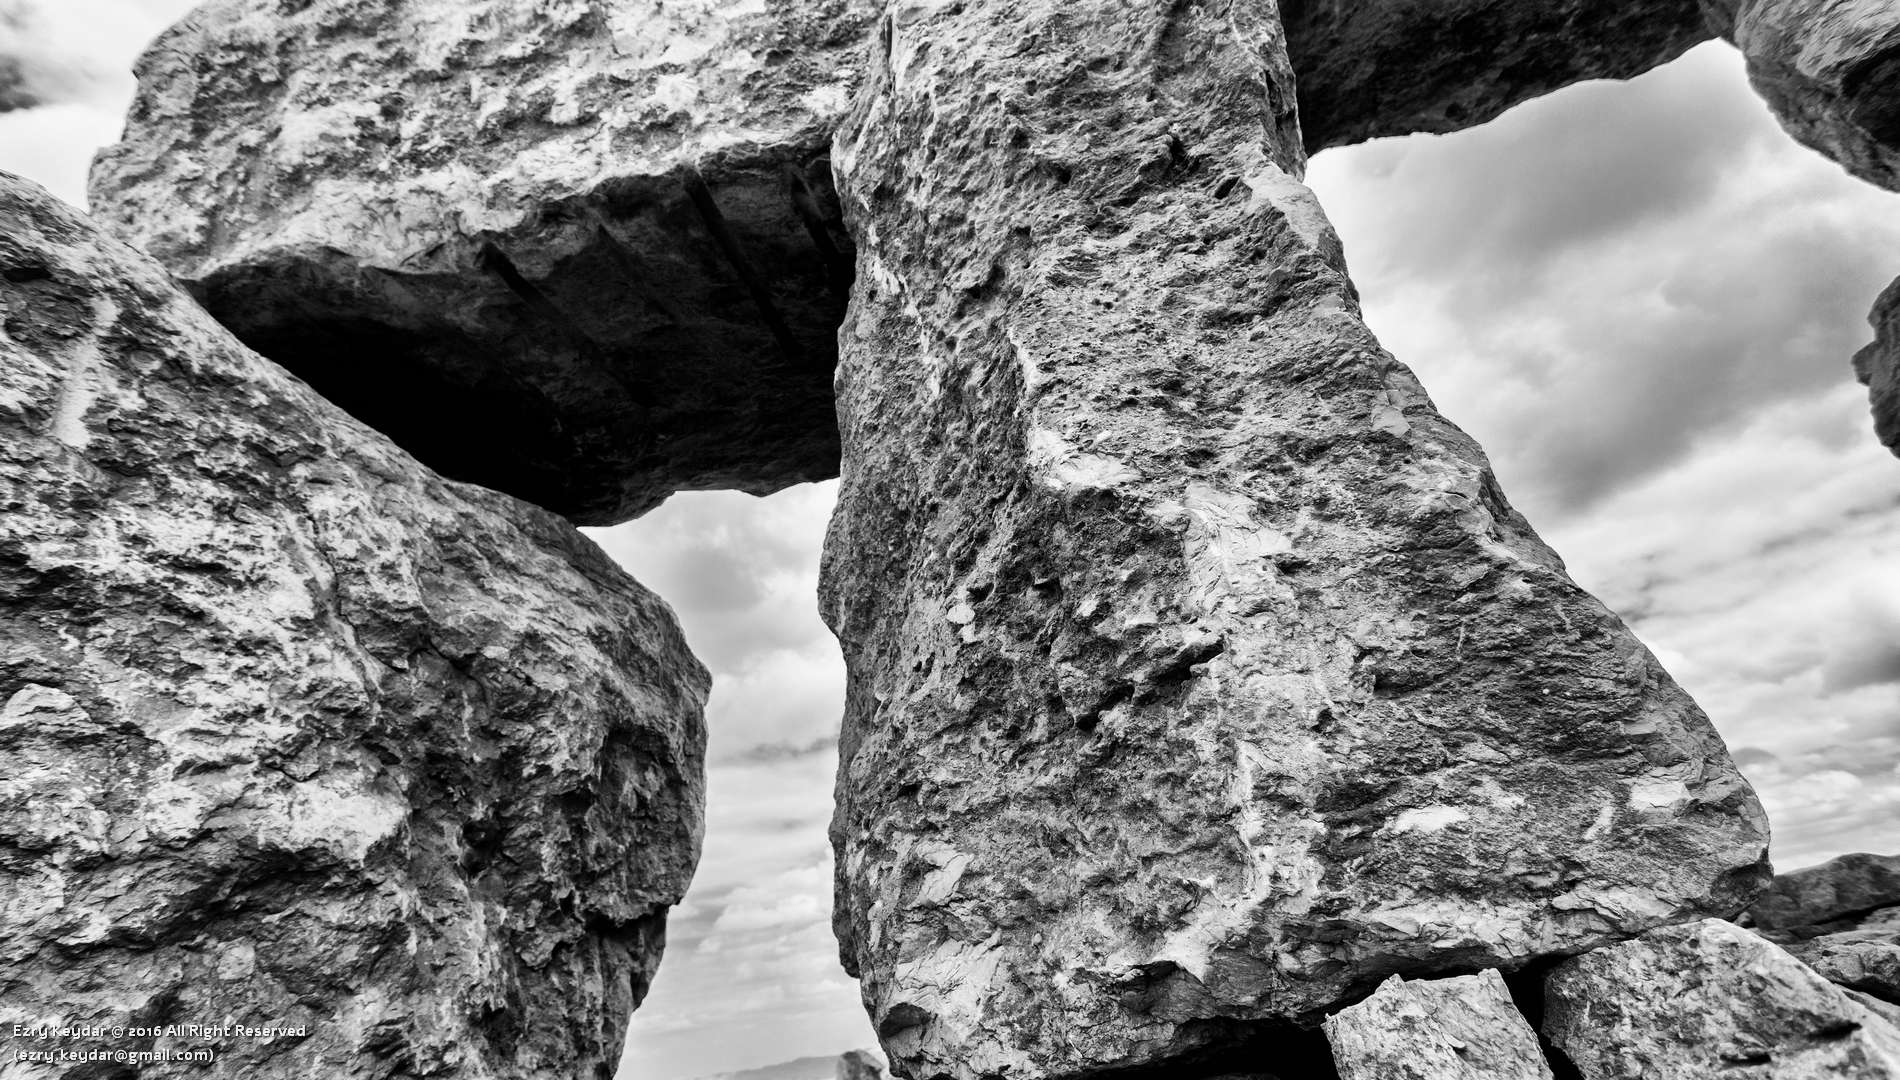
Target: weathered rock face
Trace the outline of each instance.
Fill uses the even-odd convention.
[[[850,675],[835,826],[839,935],[896,1072],[912,1077],[1064,1077],[1176,1059],[1287,1017],[1307,1023],[1391,975],[1507,967],[1709,912],[1736,913],[1766,880],[1762,813],[1704,718],[1615,617],[1576,587],[1499,492],[1481,453],[1366,331],[1327,219],[1296,178],[1302,158],[1280,28],[1257,4],[972,0],[897,9],[861,107],[840,135],[833,157],[857,236],[859,287],[841,339],[840,408],[846,467],[824,569],[821,606],[843,645]]]
[[[139,63],[140,87],[124,139],[94,165],[92,205],[122,237],[158,256],[240,337],[445,474],[507,491],[589,524],[613,523],[647,510],[676,489],[732,488],[759,493],[835,475],[837,451],[830,382],[850,271],[822,147],[852,93],[870,0],[413,0],[395,5],[375,0],[212,0],[158,41]]]
[[[1875,340],[1859,351],[1853,361],[1856,376],[1869,390],[1870,406],[1877,436],[1890,451],[1900,456],[1900,280],[1884,289],[1868,319],[1875,330]]]
[[[0,621],[0,1031],[35,1024],[295,1026],[307,1034],[285,1038],[53,1040],[14,1037],[5,1045],[7,1077],[106,1077],[100,1065],[18,1061],[14,1051],[215,1049],[217,1061],[147,1064],[140,1077],[608,1077],[660,951],[666,908],[680,897],[696,860],[701,823],[704,671],[688,653],[669,611],[564,522],[500,494],[443,481],[219,329],[151,260],[113,242],[37,188],[0,177]]]
[[[1561,964],[1547,979],[1544,1032],[1588,1080],[1625,1080],[1632,1077],[1726,1077],[1783,1080],[1872,1080],[1900,1076],[1900,1031],[1765,939],[1717,919],[1662,929],[1636,940],[1605,947]]]
[[[1328,1018],[1324,1026],[1342,1080],[1551,1080],[1552,1075],[1533,1030],[1518,1010],[1501,976],[1493,969],[1474,975],[1427,981],[1406,981],[1394,975],[1371,997]]]
[[[830,380],[852,264],[825,161],[832,130],[850,101],[866,44],[879,34],[874,0],[413,0],[399,5],[358,0],[211,0],[147,52],[124,142],[101,155],[92,180],[93,208],[126,239],[158,256],[237,335],[445,474],[504,490],[594,525],[627,519],[681,489],[735,488],[759,493],[836,474],[838,449]],[[1418,130],[1447,131],[1485,121],[1515,102],[1582,78],[1632,76],[1707,36],[1692,0],[1632,5],[1596,0],[1386,0],[1348,5],[1312,0],[1286,4],[1306,142],[1311,148]]]
[[[1823,924],[1848,916],[1861,915],[1881,908],[1900,905],[1900,856],[1881,856],[1865,853],[1844,855],[1819,865],[1777,875],[1748,912],[1756,927],[1775,930]]]
[[[1603,78],[1630,78],[1669,61],[1713,35],[1696,0],[1352,0],[1282,0],[1289,50],[1299,83],[1300,120],[1309,151],[1416,132],[1452,132],[1487,122],[1518,103],[1580,81]]]

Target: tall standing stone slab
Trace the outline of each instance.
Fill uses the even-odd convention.
[[[11,1080],[106,1078],[606,1078],[614,1073],[626,1024],[660,957],[666,909],[681,897],[699,853],[706,674],[687,649],[669,610],[563,521],[501,494],[444,481],[232,338],[171,283],[164,271],[27,183],[0,174],[0,1074]],[[217,1057],[132,1065],[52,1059],[53,1052],[157,1054],[207,1050]],[[16,1034],[16,1025],[125,1027],[125,1035],[68,1039]],[[172,1024],[296,1028],[290,1035],[198,1038]]]
[[[121,237],[159,257],[238,336],[446,475],[506,491],[587,524],[611,524],[649,509],[675,490],[729,488],[761,493],[836,475],[837,443],[829,385],[851,268],[822,150],[853,93],[870,0],[209,0],[157,41],[138,63],[139,89],[122,143],[101,153],[91,181],[91,205]]]
[[[1237,0],[970,0],[892,5],[861,106],[838,136],[833,158],[858,245],[858,286],[841,341],[839,404],[846,465],[822,574],[822,610],[842,643],[850,672],[836,815],[837,931],[895,1071],[913,1078],[1066,1077],[1175,1060],[1369,993],[1386,975],[1509,967],[1710,912],[1738,912],[1767,879],[1763,814],[1705,718],[1618,620],[1577,586],[1500,493],[1482,454],[1364,328],[1333,230],[1298,176],[1304,163],[1286,52],[1273,7]]]

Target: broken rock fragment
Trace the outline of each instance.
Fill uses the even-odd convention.
[[[702,821],[705,672],[689,653],[669,610],[561,519],[498,493],[445,481],[236,341],[172,283],[163,270],[26,182],[0,174],[0,749],[0,1028],[5,1076],[33,1080],[134,1075],[92,1062],[21,1059],[23,1051],[216,1052],[216,1061],[158,1060],[133,1071],[148,1080],[427,1076],[491,1080],[612,1075],[626,1023],[659,961],[666,910],[680,899],[697,858]],[[133,1029],[124,1039],[71,1042],[14,1033],[41,1024]],[[173,1023],[294,1029],[277,1037],[153,1035]]]
[[[91,183],[92,207],[121,237],[159,257],[238,336],[446,475],[506,491],[587,524],[611,524],[650,509],[674,490],[730,488],[761,494],[837,472],[830,381],[850,271],[823,148],[854,91],[869,0],[666,0],[315,0],[211,0],[163,36],[138,63],[139,91],[122,142],[99,155]]]
[[[1551,1080],[1552,1075],[1532,1028],[1518,1010],[1501,976],[1493,969],[1478,974],[1434,980],[1406,980],[1393,975],[1371,997],[1328,1018],[1324,1024],[1341,1080]]]
[[[1364,328],[1334,233],[1307,188],[1284,38],[1268,4],[972,0],[894,7],[859,106],[833,154],[857,242],[859,290],[841,337],[840,418],[847,462],[822,577],[822,607],[845,652],[850,678],[835,822],[838,934],[895,1071],[914,1077],[1043,1080],[1185,1061],[1364,997],[1388,976],[1512,967],[1709,913],[1737,914],[1767,880],[1763,814],[1706,719],[1621,623],[1575,584],[1500,493],[1482,454]]]
[[[1586,1080],[1625,1080],[1632,1077],[1733,1077],[1737,1080],[1884,1080],[1900,1076],[1900,1030],[1761,936],[1722,921],[1713,919],[1653,931],[1640,938],[1597,949],[1559,965],[1547,978],[1544,1032]]]

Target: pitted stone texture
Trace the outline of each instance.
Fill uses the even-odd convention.
[[[1397,976],[1388,979],[1371,997],[1328,1018],[1324,1024],[1341,1080],[1551,1080],[1552,1076],[1533,1029],[1517,1009],[1501,976],[1494,969],[1477,974],[1437,980],[1406,981]]]
[[[1568,960],[1547,977],[1544,1032],[1587,1080],[1626,1080],[1633,1077],[1732,1077],[1739,1080],[1882,1080],[1900,1076],[1900,1030],[1767,940],[1728,923],[1714,919],[1663,929]]]
[[[216,1050],[217,1060],[147,1063],[138,1076],[200,1080],[335,1077],[576,1078],[612,1075],[626,1022],[659,960],[666,908],[681,897],[697,857],[702,818],[705,672],[688,652],[669,610],[563,521],[500,494],[444,481],[222,331],[160,269],[27,183],[0,175],[0,700],[0,1034],[31,1024],[299,1026],[307,1035],[271,1040],[133,1036],[68,1044],[14,1037],[0,1044],[8,1080],[107,1076],[99,1064],[18,1061],[16,1050]]]
[[[1416,132],[1448,133],[1487,122],[1518,103],[1584,80],[1633,77],[1671,60],[1713,35],[1695,0],[1281,0],[1291,57],[1298,76],[1301,123],[1309,151]]]
[[[138,64],[139,90],[122,143],[103,152],[93,170],[91,205],[122,237],[156,255],[237,335],[447,475],[504,490],[591,525],[625,520],[681,489],[732,488],[760,493],[836,474],[837,446],[829,383],[850,274],[822,149],[854,89],[871,0],[211,0],[155,43]]]
[[[1173,1060],[1277,1019],[1316,1024],[1325,1010],[1372,991],[1386,976],[1513,966],[1711,912],[1738,913],[1767,879],[1762,812],[1704,717],[1619,621],[1578,587],[1500,494],[1482,455],[1362,324],[1333,231],[1307,189],[1282,37],[1269,12],[1250,2],[967,0],[896,8],[862,105],[833,149],[858,244],[860,286],[841,339],[840,414],[847,463],[823,569],[822,610],[843,644],[850,675],[835,822],[838,933],[896,1072],[913,1077],[1068,1077]]]

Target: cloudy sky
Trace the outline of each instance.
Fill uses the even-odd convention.
[[[1768,804],[1780,866],[1802,866],[1848,850],[1900,851],[1900,463],[1875,442],[1848,358],[1869,336],[1864,316],[1881,287],[1900,272],[1900,198],[1867,188],[1785,138],[1747,87],[1736,55],[1710,44],[1633,83],[1577,86],[1461,135],[1390,140],[1319,156],[1309,177],[1340,228],[1373,325],[1432,391],[1441,408],[1487,446],[1506,489],[1587,586],[1625,616],[1712,716]],[[638,577],[670,599],[714,676],[706,855],[689,899],[672,917],[668,955],[648,1004],[635,1018],[621,1080],[675,1080],[873,1043],[829,934],[828,818],[843,677],[835,646],[815,615],[816,558],[835,488],[816,484],[763,500],[732,494],[681,495],[643,520],[592,534]],[[125,72],[141,44],[192,4],[183,0],[0,0],[0,95],[39,101],[0,115],[0,169],[27,175],[79,205],[91,150],[114,139],[131,86]]]

